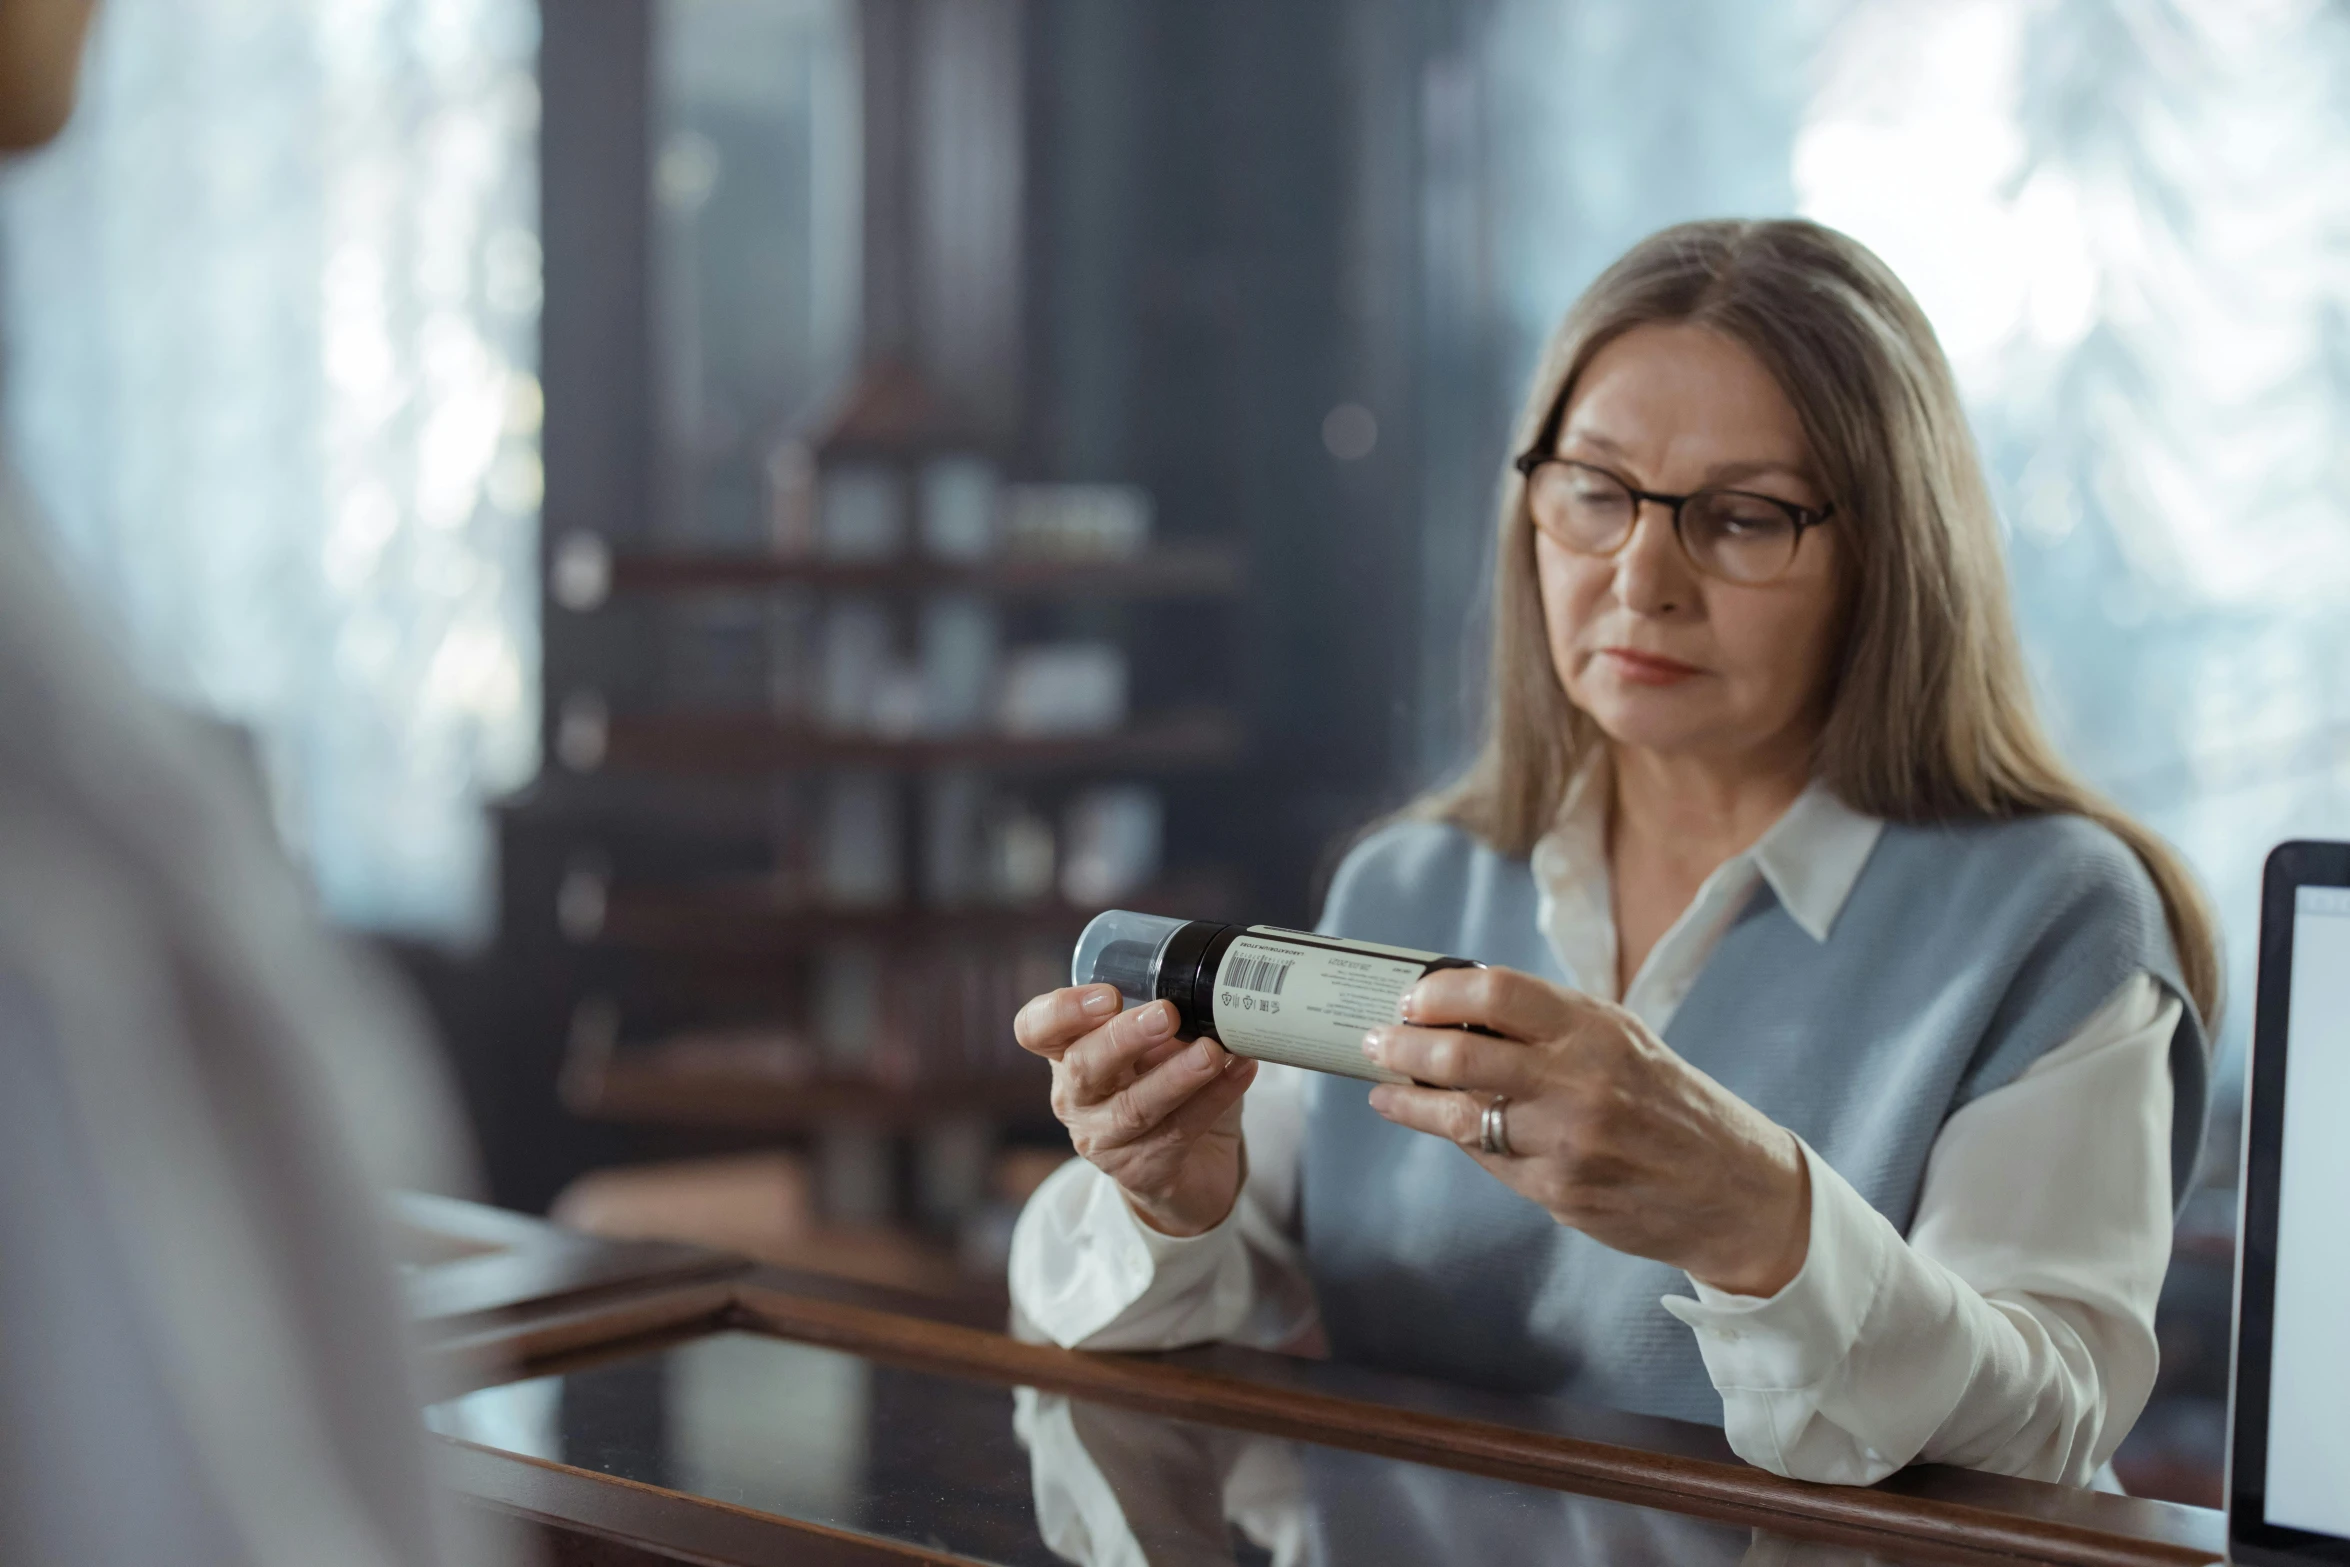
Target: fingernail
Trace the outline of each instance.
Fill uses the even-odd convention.
[[[1147,1036],[1163,1036],[1172,1032],[1174,1024],[1172,1006],[1161,1004],[1148,1009],[1142,1014],[1141,1027]]]
[[[1193,1045],[1189,1053],[1193,1057],[1195,1065],[1204,1067],[1211,1064],[1217,1047],[1213,1042],[1203,1039]]]
[[[1090,1015],[1102,1015],[1118,1010],[1120,995],[1114,990],[1098,987],[1089,990],[1081,1002],[1082,1011]]]
[[[1403,1021],[1409,1022],[1415,1020],[1417,1012],[1416,989],[1407,992],[1402,998],[1399,1005],[1399,1014]]]
[[[1253,1058],[1236,1055],[1228,1056],[1224,1069],[1226,1073],[1236,1075],[1253,1070],[1256,1064]]]
[[[1385,1040],[1382,1032],[1374,1030],[1366,1035],[1362,1043],[1363,1052],[1370,1060],[1379,1061],[1383,1055]]]
[[[1376,1113],[1386,1117],[1392,1096],[1384,1085],[1371,1089],[1368,1100],[1370,1106]]]

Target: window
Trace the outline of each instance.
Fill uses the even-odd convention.
[[[59,144],[0,175],[9,449],[67,565],[167,696],[247,726],[258,738],[280,822],[337,917],[374,927],[462,940],[487,932],[494,901],[484,798],[523,783],[537,766],[537,457],[534,7],[529,0],[254,0],[230,8],[113,0],[101,9],[75,120]]]

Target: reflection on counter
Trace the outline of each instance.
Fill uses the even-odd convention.
[[[1242,1567],[1246,1564],[1476,1563],[1735,1564],[1739,1567],[1869,1567],[1888,1558],[1691,1517],[1360,1453],[1174,1420],[1021,1389],[1017,1425],[1031,1452],[1038,1526],[1057,1554],[1084,1567]]]
[[[1035,1527],[1026,1459],[1012,1433],[1012,1394],[1001,1387],[905,1370],[802,1344],[732,1331],[704,1337],[647,1356],[488,1389],[434,1407],[427,1419],[444,1435],[806,1522],[954,1552],[1007,1567],[1059,1567]]]
[[[1625,1504],[902,1368],[760,1334],[726,1331],[632,1359],[481,1390],[433,1408],[428,1420],[442,1435],[798,1520],[1016,1567],[1230,1564],[1591,1562],[1690,1567],[1865,1567],[1885,1558]]]

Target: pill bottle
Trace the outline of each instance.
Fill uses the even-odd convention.
[[[1131,1007],[1166,999],[1176,1007],[1182,1036],[1214,1038],[1237,1055],[1357,1078],[1395,1083],[1410,1080],[1371,1063],[1360,1048],[1367,1030],[1399,1021],[1401,999],[1424,974],[1441,969],[1482,967],[1469,959],[1277,928],[1196,921],[1113,910],[1093,918],[1079,939],[1072,961],[1072,984],[1113,984]]]

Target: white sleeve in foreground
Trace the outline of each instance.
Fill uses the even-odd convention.
[[[1221,1225],[1196,1237],[1170,1238],[1139,1221],[1110,1177],[1077,1158],[1054,1173],[1029,1200],[1015,1228],[1008,1273],[1018,1332],[1073,1348],[1142,1351],[1217,1340],[1277,1348],[1294,1342],[1318,1320],[1312,1293],[1293,1235],[1297,1165],[1302,1145],[1304,1073],[1267,1063],[1244,1101],[1243,1122],[1249,1161],[1249,1177],[1234,1211]]]
[[[1726,1434],[1741,1456],[1774,1472],[1817,1481],[1867,1484],[1912,1462],[1932,1461],[2064,1483],[2086,1484],[2138,1418],[2157,1371],[2154,1310],[2169,1256],[2171,1221],[2169,1047],[2182,1004],[2145,974],[2128,981],[2077,1033],[2018,1079],[1954,1113],[1933,1145],[1912,1230],[1907,1240],[1807,1146],[1812,1195],[1811,1247],[1798,1278],[1769,1299],[1732,1296],[1698,1284],[1698,1300],[1668,1297],[1663,1304],[1694,1329],[1710,1376],[1723,1398]]]

